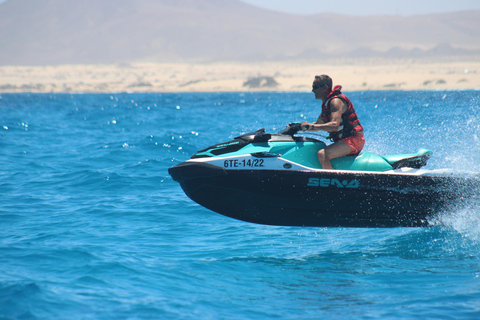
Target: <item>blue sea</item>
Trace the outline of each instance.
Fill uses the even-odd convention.
[[[283,227],[256,225],[231,219],[210,211],[191,201],[167,172],[168,168],[188,159],[193,153],[210,145],[262,128],[269,132],[278,132],[289,122],[317,120],[321,107],[311,93],[266,93],[30,94],[0,94],[0,319],[388,319],[480,319],[480,204],[475,202],[441,216],[433,228],[396,228],[384,229]],[[365,151],[381,154],[415,152],[422,147],[435,151],[426,168],[480,172],[480,91],[366,91],[347,93],[355,105],[366,134]]]

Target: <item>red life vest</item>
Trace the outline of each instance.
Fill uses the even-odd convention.
[[[338,131],[334,132],[330,132],[330,138],[335,142],[342,138],[352,136],[363,130],[363,128],[360,123],[352,102],[341,92],[342,86],[337,85],[322,104],[322,119],[324,123],[331,122],[331,112],[329,104],[332,99],[338,98],[347,103],[348,107],[346,111],[342,115],[342,119]]]

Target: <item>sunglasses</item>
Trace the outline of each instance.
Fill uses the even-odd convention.
[[[313,92],[314,91],[325,86],[326,85],[319,86],[321,85],[313,85],[312,88]]]

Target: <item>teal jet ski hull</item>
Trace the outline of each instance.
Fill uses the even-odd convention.
[[[260,130],[207,148],[195,153],[191,159],[169,168],[169,173],[175,181],[179,182],[187,196],[204,207],[226,216],[248,222],[271,225],[325,227],[422,227],[431,225],[432,218],[474,195],[480,184],[479,177],[457,176],[441,170],[425,170],[421,169],[431,155],[431,151],[424,149],[412,154],[380,156],[366,152],[356,156],[350,156],[332,160],[333,170],[323,170],[316,156],[317,151],[325,147],[324,143],[315,139],[285,134],[268,134]]]

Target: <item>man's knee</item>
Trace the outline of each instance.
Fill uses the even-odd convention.
[[[317,154],[319,159],[323,160],[328,158],[326,153],[325,150],[326,149],[322,149],[320,150],[319,150]]]

